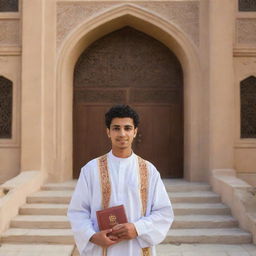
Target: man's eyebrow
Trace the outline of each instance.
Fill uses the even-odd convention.
[[[113,127],[120,127],[122,126],[115,124],[110,125]],[[124,125],[124,127],[132,127],[132,125],[126,124],[128,125]]]

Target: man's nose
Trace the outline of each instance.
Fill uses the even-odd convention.
[[[120,129],[120,136],[124,136],[125,134],[125,130],[124,129]]]

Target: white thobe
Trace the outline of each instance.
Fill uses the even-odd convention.
[[[159,174],[155,167],[150,162],[146,161],[149,172],[149,179],[148,196],[146,216],[141,216],[142,211],[141,207],[139,170],[138,165],[137,155],[133,153],[129,158],[119,158],[113,155],[111,150],[107,155],[109,175],[111,186],[111,194],[109,207],[124,204],[128,222],[134,223],[138,236],[134,239],[130,240],[126,240],[108,247],[107,252],[107,256],[141,256],[141,248],[151,247],[151,255],[156,255],[154,246],[163,241],[170,227],[174,217],[172,207],[169,198]],[[68,215],[76,243],[81,256],[102,256],[102,248],[89,241],[93,234],[99,231],[97,222],[96,211],[102,209],[101,198],[101,187],[97,159],[93,159],[85,165],[82,169],[75,189],[68,209]]]

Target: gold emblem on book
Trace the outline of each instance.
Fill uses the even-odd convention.
[[[115,215],[111,214],[109,217],[110,225],[113,226],[117,224],[118,224],[117,221],[117,217]]]

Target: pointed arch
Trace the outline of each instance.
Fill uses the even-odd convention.
[[[58,54],[57,67],[57,74],[56,93],[57,97],[56,114],[56,130],[57,138],[56,149],[58,162],[57,167],[62,173],[57,175],[60,180],[72,178],[72,137],[73,75],[74,67],[77,60],[80,55],[92,42],[109,33],[126,26],[130,26],[151,36],[164,44],[175,53],[182,66],[184,74],[184,174],[186,179],[191,180],[198,180],[200,175],[200,166],[203,148],[193,146],[199,144],[200,136],[200,119],[202,96],[199,59],[197,49],[191,40],[176,26],[170,22],[133,4],[122,4],[122,5],[109,9],[83,23],[66,38]]]

